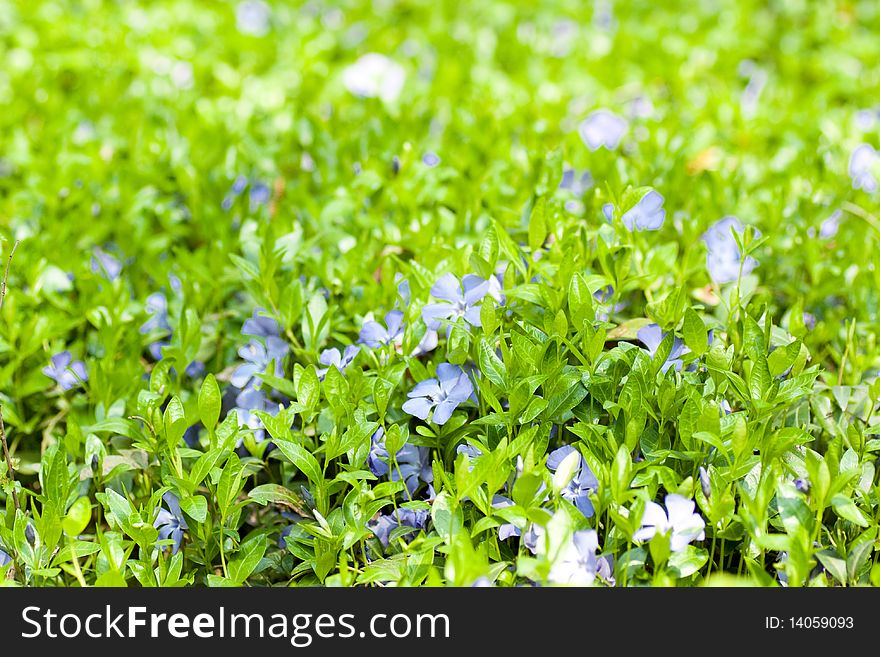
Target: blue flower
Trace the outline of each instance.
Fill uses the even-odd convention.
[[[261,0],[244,0],[236,6],[236,26],[239,32],[246,35],[258,37],[264,36],[269,32],[271,11],[268,5]]]
[[[120,275],[122,268],[121,262],[116,258],[98,247],[94,247],[90,263],[91,272],[98,274],[102,273],[111,282],[116,280]]]
[[[430,484],[433,480],[433,471],[430,459],[430,451],[425,447],[405,443],[395,455],[396,467],[391,463],[390,455],[385,445],[385,432],[383,427],[379,427],[373,434],[371,440],[371,445],[368,456],[368,465],[371,472],[378,477],[390,475],[390,481],[398,481],[402,478],[411,497],[419,487],[420,480]]]
[[[659,230],[664,223],[666,212],[663,208],[664,198],[658,191],[651,190],[640,199],[635,205],[622,215],[621,220],[628,230]]]
[[[823,221],[820,226],[819,236],[823,239],[829,239],[834,237],[838,231],[842,214],[842,210],[836,210],[832,215]]]
[[[415,530],[425,529],[429,517],[428,510],[415,510],[404,508],[398,508],[393,513],[381,515],[376,519],[368,522],[367,526],[379,540],[383,546],[387,548],[389,544],[391,532],[398,527],[409,527]],[[408,541],[415,536],[415,531],[404,535]]]
[[[743,276],[749,274],[759,263],[749,255],[743,262],[741,253],[731,230],[741,234],[744,232],[744,227],[736,217],[726,216],[711,226],[702,238],[708,247],[707,262],[707,268],[712,279],[718,283],[725,283],[734,281],[739,278],[741,267]],[[755,237],[760,236],[760,232],[756,230]]]
[[[262,309],[257,307],[253,312],[252,316],[245,321],[242,326],[241,334],[245,336],[260,337],[266,338],[275,337],[280,337],[280,327],[277,321],[273,318],[261,315]]]
[[[360,350],[356,345],[348,345],[341,354],[338,348],[332,348],[323,350],[319,357],[319,362],[327,367],[316,370],[319,378],[323,379],[330,366],[335,366],[342,374]]]
[[[574,168],[566,167],[563,172],[563,176],[558,189],[567,190],[579,197],[586,193],[594,184],[594,180],[591,174],[588,170],[584,170],[579,174]]]
[[[166,540],[170,539],[173,541],[172,550],[172,554],[176,554],[181,546],[184,531],[189,529],[181,510],[178,499],[174,494],[169,491],[163,495],[163,499],[169,510],[160,507],[158,515],[153,524],[153,526],[159,529],[158,540]]]
[[[461,281],[451,273],[446,273],[433,285],[430,291],[432,296],[446,302],[427,304],[422,310],[422,317],[429,329],[436,330],[440,327],[442,319],[455,320],[462,317],[471,325],[477,327],[481,327],[480,312],[480,303],[490,290],[490,282],[470,273],[464,276]],[[447,338],[451,329],[451,323],[447,329]]]
[[[156,292],[147,297],[144,309],[151,317],[139,328],[140,333],[145,334],[158,329],[170,332],[171,330],[168,320],[167,308],[168,308],[167,300],[164,294],[160,292]]]
[[[862,143],[854,149],[849,159],[848,172],[852,180],[852,187],[855,189],[863,189],[865,192],[872,193],[876,192],[878,188],[878,181],[875,173],[880,167],[880,155],[870,144]]]
[[[441,161],[439,157],[435,153],[431,152],[427,152],[422,156],[422,161],[424,165],[430,168],[436,167]]]
[[[74,362],[69,351],[63,351],[51,357],[51,365],[43,368],[42,372],[47,376],[55,380],[58,385],[64,390],[69,390],[80,385],[80,383],[88,380],[88,376],[83,362],[78,360]]]
[[[406,412],[425,421],[430,411],[434,409],[432,421],[438,425],[443,425],[449,419],[456,408],[473,394],[473,385],[468,376],[459,366],[446,363],[442,363],[437,366],[437,378],[432,378],[418,383],[408,394],[409,399],[403,404],[402,409]]]
[[[376,321],[367,321],[362,327],[359,336],[359,342],[365,344],[371,348],[376,348],[396,342],[401,341],[403,334],[403,312],[396,310],[392,310],[384,316],[386,327],[384,327]]]
[[[616,149],[628,127],[626,120],[606,109],[600,109],[591,113],[580,125],[578,131],[581,138],[591,151],[595,151],[604,146],[610,150]]]
[[[589,586],[594,582],[599,567],[599,563],[596,553],[598,549],[598,536],[594,529],[575,531],[570,540],[560,551],[554,561],[548,574],[548,581],[554,584],[580,586]]]
[[[648,541],[658,532],[662,534],[670,532],[670,549],[674,552],[679,552],[694,540],[703,540],[705,536],[705,522],[699,514],[694,512],[695,506],[694,501],[677,494],[668,494],[665,498],[665,509],[653,501],[647,502],[641,521],[641,528],[634,533],[633,539],[637,541]]]
[[[248,386],[235,397],[235,409],[240,427],[246,427],[252,431],[256,443],[262,442],[265,438],[265,432],[264,427],[256,411],[263,411],[273,416],[277,415],[279,411],[279,405],[269,399],[263,390]],[[237,443],[241,445],[241,438]]]
[[[555,450],[549,454],[546,463],[551,472],[555,472],[566,457],[573,453],[578,452],[578,465],[573,478],[561,492],[562,497],[573,504],[587,518],[594,516],[594,508],[589,496],[598,489],[598,480],[585,461],[582,455],[573,447],[568,444]]]
[[[12,557],[1,548],[0,547],[0,567],[3,567],[7,565],[12,562]]]
[[[637,335],[637,339],[644,344],[653,359],[659,347],[666,335],[657,324],[650,324],[638,330]],[[660,369],[665,373],[670,367],[674,366],[677,371],[681,369],[682,363],[681,357],[690,352],[689,348],[685,346],[680,338],[674,337],[672,348],[669,355]]]
[[[272,196],[269,188],[265,183],[257,182],[252,184],[249,193],[250,208],[252,212],[257,209],[258,206],[267,204]]]
[[[268,337],[265,346],[257,340],[252,340],[238,351],[239,356],[247,362],[239,366],[232,374],[230,378],[232,385],[244,389],[258,373],[264,373],[268,370],[270,363],[274,361],[274,376],[283,377],[283,369],[282,362],[289,349],[287,343],[277,337]]]
[[[504,523],[498,527],[498,534],[499,540],[507,540],[508,538],[521,536],[522,532],[517,526],[512,523]],[[514,502],[508,498],[499,494],[493,495],[491,507],[494,509],[499,509],[514,506]]]

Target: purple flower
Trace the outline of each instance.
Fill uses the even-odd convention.
[[[659,230],[664,223],[666,211],[662,206],[665,198],[655,190],[651,190],[640,199],[635,205],[622,215],[621,220],[628,230]]]
[[[323,379],[327,372],[330,366],[334,366],[342,373],[352,361],[360,350],[356,345],[349,345],[345,347],[344,352],[341,353],[338,348],[332,348],[323,350],[319,357],[319,362],[327,367],[316,370],[319,378]]]
[[[431,152],[426,152],[422,158],[422,162],[428,167],[432,168],[436,166],[440,163],[440,158],[435,153]]]
[[[0,549],[0,567],[3,567],[12,562],[11,556],[2,549]]]
[[[592,152],[603,146],[610,150],[616,149],[628,126],[626,120],[606,109],[600,109],[593,112],[580,124],[578,132],[583,141]]]
[[[430,291],[432,296],[446,302],[427,304],[422,310],[422,316],[429,329],[436,330],[440,327],[442,319],[450,319],[454,321],[462,316],[468,324],[477,327],[481,326],[480,315],[480,303],[489,291],[490,283],[476,275],[470,274],[464,276],[461,281],[451,273],[446,273],[433,285]],[[447,338],[451,329],[451,323],[447,329]]]
[[[504,523],[498,527],[498,534],[499,540],[506,540],[511,537],[517,537],[522,535],[522,531],[517,526],[512,523]],[[514,506],[514,502],[508,498],[498,494],[494,494],[491,505],[493,509],[499,509]],[[459,448],[464,447],[459,445]]]
[[[446,363],[442,363],[437,366],[437,378],[432,378],[418,383],[408,394],[409,399],[403,404],[402,409],[406,412],[425,421],[430,411],[434,409],[432,421],[438,425],[442,425],[448,421],[455,409],[472,395],[474,391],[473,386],[468,376],[459,366]]]
[[[265,346],[257,340],[252,340],[238,351],[239,356],[247,362],[239,366],[232,374],[230,378],[232,385],[243,389],[250,383],[256,374],[266,372],[271,362],[275,364],[273,372],[275,377],[283,377],[283,369],[282,362],[289,348],[286,342],[277,337],[268,337]]]
[[[376,321],[371,321],[365,322],[361,329],[359,337],[359,342],[365,344],[371,348],[377,348],[401,340],[403,335],[403,312],[396,310],[392,310],[386,314],[384,318],[386,326],[384,327]]]
[[[800,478],[798,478],[793,481],[795,487],[800,493],[805,494],[809,493],[810,489],[810,485],[808,480]]]
[[[265,36],[269,31],[270,27],[269,22],[271,14],[271,10],[267,4],[261,0],[242,0],[236,8],[236,26],[239,32],[246,35],[258,37]]]
[[[181,546],[184,531],[189,529],[181,510],[178,499],[174,494],[169,491],[163,495],[163,499],[169,510],[160,507],[158,515],[153,524],[153,526],[159,529],[158,540],[166,540],[170,539],[173,541],[172,550],[172,554],[176,554]]]
[[[878,181],[875,173],[880,167],[880,155],[870,144],[862,143],[854,149],[849,159],[848,172],[852,180],[852,187],[855,189],[863,189],[865,192],[872,193],[876,192],[878,188]]]
[[[168,307],[167,300],[164,294],[160,292],[152,293],[147,299],[144,308],[147,313],[151,316],[139,329],[140,333],[145,334],[151,331],[159,329],[166,331],[171,330],[168,320],[167,309]]]
[[[634,533],[633,539],[637,541],[648,541],[658,532],[663,534],[671,531],[670,548],[673,552],[679,552],[694,540],[703,540],[705,536],[705,522],[699,514],[694,512],[695,504],[692,500],[676,494],[668,494],[665,498],[666,511],[658,504],[653,501],[647,502],[641,522],[641,528]]]
[[[558,189],[568,190],[573,194],[579,197],[586,193],[594,184],[594,180],[591,174],[588,170],[584,170],[579,174],[574,168],[566,167],[563,172],[563,176]]]
[[[122,264],[118,259],[104,251],[98,247],[94,247],[90,265],[91,271],[96,274],[103,273],[110,282],[115,281],[120,275],[122,268]]]
[[[409,527],[415,530],[425,529],[429,515],[427,510],[415,510],[404,508],[399,508],[389,514],[380,515],[377,519],[368,522],[367,526],[374,534],[386,549],[389,544],[391,532],[398,527]],[[404,535],[408,541],[415,536],[415,531]]]
[[[383,427],[379,427],[372,436],[370,450],[368,456],[368,465],[371,472],[378,477],[390,475],[390,481],[398,481],[402,477],[410,496],[414,495],[421,481],[430,484],[433,480],[433,470],[431,466],[429,450],[425,447],[405,443],[395,455],[396,467],[391,462],[390,456],[385,445],[385,433]]]
[[[250,186],[249,196],[250,208],[252,212],[256,210],[259,205],[264,205],[269,202],[271,195],[270,189],[267,185],[261,182],[256,182]]]
[[[744,232],[744,225],[734,216],[725,216],[707,230],[702,237],[708,248],[707,261],[707,268],[712,279],[718,283],[725,283],[738,280],[741,267],[743,276],[749,274],[759,263],[749,255],[743,262],[741,253],[731,230],[741,234]],[[760,232],[755,229],[755,237],[760,236]]]
[[[573,447],[568,444],[555,450],[548,455],[547,466],[551,472],[555,472],[566,457],[573,453],[578,453],[578,465],[573,478],[561,492],[562,497],[573,504],[587,518],[594,516],[594,508],[589,495],[598,489],[598,480],[585,461],[582,455]]]
[[[268,398],[263,390],[248,386],[235,397],[235,408],[240,428],[246,427],[252,431],[256,442],[262,442],[265,438],[265,429],[256,411],[262,411],[274,416],[279,412],[279,405]],[[237,445],[241,444],[240,438]]]
[[[83,361],[72,361],[72,357],[69,351],[63,351],[51,357],[51,365],[43,368],[42,372],[47,376],[55,380],[58,385],[64,390],[69,390],[80,385],[80,383],[88,380],[88,376]]]
[[[666,335],[657,324],[650,324],[640,329],[637,333],[637,338],[646,348],[653,359],[659,347]],[[660,369],[665,373],[670,367],[674,366],[677,371],[681,369],[682,363],[681,357],[690,352],[690,349],[684,345],[680,338],[675,337],[673,341],[673,345],[669,355]]]
[[[823,239],[829,239],[834,237],[838,231],[842,214],[842,210],[836,210],[832,215],[823,221],[820,226],[819,236]]]
[[[598,546],[598,536],[594,529],[575,531],[568,543],[562,549],[556,557],[548,575],[548,581],[555,584],[579,586],[589,586],[594,582],[599,565],[596,553]]]
[[[280,328],[278,322],[273,318],[261,315],[262,309],[257,307],[253,312],[252,316],[243,323],[241,331],[241,335],[266,338],[273,337],[280,337]]]

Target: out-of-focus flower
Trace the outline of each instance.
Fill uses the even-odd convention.
[[[579,136],[591,151],[595,151],[604,146],[610,150],[616,149],[628,127],[627,121],[621,117],[606,109],[600,109],[591,113],[579,126]]]
[[[493,587],[494,585],[492,581],[486,576],[481,576],[474,581],[471,585],[471,587]]]
[[[711,496],[711,487],[710,480],[708,472],[704,466],[700,466],[699,471],[699,479],[702,491],[704,495],[707,499]]]
[[[657,324],[650,324],[638,330],[637,335],[637,339],[644,344],[650,355],[653,358],[666,335]],[[682,362],[681,357],[690,352],[690,349],[676,336],[673,341],[673,345],[669,355],[661,368],[664,373],[671,367],[675,367],[676,371],[681,370]]]
[[[235,403],[235,409],[240,427],[249,429],[253,432],[254,440],[258,443],[265,440],[265,429],[256,411],[262,411],[274,416],[279,413],[279,405],[269,399],[262,389],[247,387],[236,396]],[[241,438],[237,443],[241,445]]]
[[[423,164],[431,168],[435,167],[441,162],[440,158],[434,152],[428,152],[423,155],[422,160]]]
[[[705,522],[699,514],[694,512],[695,504],[692,500],[676,494],[668,494],[665,498],[665,509],[654,501],[647,502],[641,522],[641,528],[634,533],[633,538],[638,541],[648,541],[658,532],[662,534],[670,532],[670,549],[674,552],[679,552],[694,540],[703,540],[705,536]]]
[[[852,187],[870,193],[876,192],[878,188],[877,171],[880,170],[880,155],[870,144],[862,143],[853,150],[849,160],[848,171],[852,181]]]
[[[323,379],[330,366],[334,366],[342,373],[352,361],[360,350],[356,345],[347,345],[341,353],[338,348],[325,349],[319,356],[319,363],[328,366],[317,370],[318,377]]]
[[[598,568],[598,562],[596,554],[598,547],[598,536],[594,529],[573,532],[571,539],[555,558],[548,575],[548,580],[553,584],[580,586],[589,586],[594,582]]]
[[[362,56],[353,64],[347,67],[343,73],[343,84],[352,94],[362,97],[377,97],[388,103],[392,103],[397,100],[403,87],[406,75],[403,67],[386,56],[378,53],[370,53]]]
[[[152,526],[159,529],[158,540],[165,540],[171,539],[173,541],[172,550],[172,554],[176,554],[181,546],[184,531],[188,530],[188,526],[182,513],[178,499],[174,494],[169,491],[163,495],[163,499],[169,510],[160,507],[158,515]]]
[[[382,515],[376,519],[368,522],[367,526],[379,540],[384,548],[388,547],[391,533],[395,528],[404,526],[417,530],[426,528],[429,515],[427,510],[416,510],[404,508],[399,508],[391,513]],[[404,535],[408,541],[415,536],[415,531]]]
[[[797,490],[803,494],[809,493],[810,489],[810,485],[808,480],[802,478],[798,478],[794,480],[794,485]]]
[[[708,248],[707,261],[707,268],[712,279],[718,283],[725,283],[734,281],[739,278],[741,267],[743,276],[749,274],[759,264],[753,257],[747,256],[743,262],[739,248],[731,231],[743,234],[744,226],[736,217],[726,216],[711,226],[702,237]],[[760,231],[755,230],[755,236],[760,237]]]
[[[151,316],[139,329],[140,333],[145,334],[151,331],[159,329],[167,331],[171,330],[168,320],[167,309],[168,307],[167,300],[164,294],[159,291],[148,296],[144,308],[145,311]]]
[[[265,36],[269,32],[270,26],[271,9],[266,3],[261,0],[244,0],[236,6],[236,28],[243,34],[259,37]]]
[[[444,318],[454,320],[463,317],[468,324],[477,327],[481,326],[480,313],[481,308],[480,304],[489,291],[490,286],[489,282],[473,274],[465,275],[461,281],[451,273],[446,273],[431,287],[431,296],[444,301],[443,303],[433,303],[425,305],[422,310],[422,317],[429,329],[438,330]],[[451,323],[447,328],[447,338],[451,329]]]
[[[421,481],[430,484],[433,480],[433,470],[431,466],[429,450],[425,447],[405,443],[395,455],[396,467],[392,462],[388,451],[385,445],[385,433],[383,427],[379,427],[372,436],[371,445],[368,456],[368,465],[372,473],[377,476],[390,475],[390,481],[397,481],[403,479],[410,496],[414,495]]]
[[[455,409],[473,394],[473,385],[468,376],[459,366],[447,363],[442,363],[437,366],[437,378],[432,378],[418,383],[408,394],[409,399],[401,406],[404,411],[422,420],[426,420],[430,411],[434,409],[432,421],[440,426],[447,422]]]
[[[255,182],[251,187],[249,191],[249,204],[252,212],[256,210],[260,205],[266,205],[269,201],[271,197],[271,192],[269,187],[265,184],[261,182]]]
[[[252,340],[246,345],[240,348],[238,352],[239,356],[247,362],[235,369],[230,378],[230,383],[239,388],[245,388],[258,373],[266,373],[270,363],[274,361],[274,369],[272,373],[277,377],[283,377],[283,360],[289,349],[288,344],[279,338],[269,337],[266,341],[266,345],[256,340]]]
[[[832,215],[823,221],[820,226],[819,235],[821,239],[828,239],[832,238],[837,234],[842,216],[842,210],[836,210]]]
[[[42,372],[47,376],[55,380],[58,385],[64,390],[69,390],[80,385],[80,383],[88,380],[87,372],[85,368],[85,364],[81,361],[73,361],[69,351],[64,351],[51,356],[51,365],[43,368]]]
[[[663,207],[664,198],[658,191],[652,190],[647,193],[631,208],[620,217],[622,222],[628,230],[659,230],[665,221],[666,211]]]
[[[392,310],[385,315],[385,327],[375,321],[371,321],[365,322],[361,329],[359,336],[359,342],[365,344],[371,348],[377,348],[398,341],[402,339],[404,326],[403,321],[403,312],[396,310]]]
[[[275,319],[261,315],[262,309],[257,307],[250,318],[246,319],[242,326],[241,334],[245,336],[261,337],[265,338],[274,337],[280,337],[280,327]]]
[[[577,197],[583,196],[594,184],[594,180],[591,174],[588,170],[584,170],[580,173],[571,167],[566,167],[563,172],[563,176],[559,185],[559,189],[567,190]]]
[[[546,463],[551,472],[555,472],[566,457],[573,453],[578,453],[578,463],[572,479],[560,493],[562,497],[573,504],[587,518],[594,516],[594,508],[589,496],[598,489],[598,480],[587,464],[582,455],[573,446],[565,445],[548,454]]]
[[[116,258],[98,247],[94,247],[90,263],[91,272],[98,274],[102,274],[111,282],[116,280],[120,275],[122,268],[121,262]]]

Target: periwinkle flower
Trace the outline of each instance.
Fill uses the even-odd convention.
[[[251,187],[249,191],[249,200],[250,208],[252,212],[256,210],[258,206],[268,204],[271,197],[271,192],[268,186],[261,182],[255,182]]]
[[[580,173],[571,167],[566,167],[563,172],[563,176],[559,185],[559,189],[567,190],[578,197],[582,196],[594,185],[594,180],[591,174],[588,170],[584,170]]]
[[[383,547],[388,548],[392,531],[398,527],[409,527],[415,530],[425,529],[429,516],[428,511],[422,509],[416,510],[405,508],[399,508],[391,513],[382,515],[376,519],[368,522],[367,526],[379,540]],[[415,536],[416,531],[404,535],[409,540]]]
[[[423,155],[422,160],[423,164],[430,168],[436,167],[441,161],[439,157],[435,153],[431,152],[427,152]]]
[[[268,370],[270,363],[274,361],[274,369],[272,373],[277,377],[283,377],[283,367],[282,362],[289,349],[287,343],[277,337],[268,337],[265,346],[257,340],[252,340],[246,345],[240,348],[238,352],[239,356],[247,362],[235,369],[229,379],[233,386],[244,389],[258,373],[264,373]]]
[[[472,274],[465,275],[460,282],[458,278],[450,273],[446,273],[437,280],[430,290],[432,296],[445,302],[426,304],[422,310],[422,317],[429,329],[438,330],[444,318],[454,320],[463,317],[468,324],[477,327],[481,327],[480,312],[481,308],[480,304],[489,292],[490,282]],[[447,329],[447,338],[451,330],[450,324]]]
[[[98,247],[94,247],[90,263],[91,272],[98,274],[102,274],[111,282],[116,280],[120,275],[122,268],[121,262],[116,258]]]
[[[659,230],[664,222],[667,211],[663,208],[664,198],[659,192],[650,189],[636,204],[621,216],[621,221],[628,230]]]
[[[369,321],[365,322],[361,329],[359,336],[359,342],[365,344],[371,348],[376,348],[390,344],[402,340],[404,324],[403,319],[404,313],[398,310],[393,310],[384,315],[385,327],[375,321]]]
[[[419,487],[420,480],[430,484],[433,480],[433,470],[431,464],[429,450],[425,447],[405,443],[395,455],[396,467],[392,461],[385,444],[385,432],[383,427],[379,427],[373,434],[371,440],[371,445],[368,455],[368,465],[371,472],[378,477],[390,475],[390,481],[397,481],[402,478],[411,497]]]
[[[704,466],[700,466],[698,474],[702,492],[707,499],[711,496],[711,487],[710,480],[708,472]]]
[[[878,188],[878,181],[875,174],[880,168],[880,155],[870,144],[862,143],[855,148],[851,154],[848,166],[848,173],[852,180],[852,189],[861,189],[868,193],[875,193]]]
[[[7,565],[12,562],[11,556],[0,547],[0,567],[3,567]]]
[[[749,274],[759,263],[749,255],[743,261],[739,248],[731,231],[742,234],[745,226],[734,216],[725,216],[708,229],[702,237],[708,248],[707,261],[707,268],[712,279],[718,283],[725,283],[736,281],[739,277],[741,268],[743,276]],[[755,230],[755,236],[760,237],[760,231]]]
[[[596,553],[598,549],[598,536],[594,529],[575,531],[570,540],[557,556],[548,574],[548,581],[558,585],[590,586],[595,580],[599,565]]]
[[[88,375],[83,362],[78,360],[74,362],[69,351],[64,351],[51,356],[51,365],[43,368],[42,372],[47,376],[55,380],[58,385],[64,390],[69,390],[80,385],[80,383],[88,380]]]
[[[271,401],[262,389],[247,387],[238,394],[235,399],[235,408],[240,428],[249,428],[253,433],[255,442],[262,442],[265,438],[265,429],[256,411],[262,411],[274,416],[279,413],[279,405]],[[242,444],[240,438],[238,444]]]
[[[338,348],[332,348],[323,350],[319,357],[319,363],[328,366],[317,370],[318,377],[323,380],[330,366],[335,366],[342,374],[360,350],[356,345],[347,345],[342,353]]]
[[[184,531],[188,530],[188,525],[182,513],[178,498],[169,491],[163,495],[163,499],[169,510],[160,507],[158,515],[153,524],[153,526],[159,529],[158,540],[165,540],[171,539],[173,541],[172,550],[172,554],[177,554],[181,545]]]
[[[512,523],[504,523],[498,527],[498,536],[499,540],[507,540],[508,538],[521,536],[522,532],[517,526]],[[514,506],[514,502],[508,498],[499,494],[493,495],[491,506],[494,510]]]
[[[802,478],[798,478],[794,480],[794,486],[800,493],[805,494],[809,493],[810,489],[810,485],[808,480]]]
[[[598,109],[586,117],[579,127],[578,132],[583,141],[591,151],[595,151],[604,146],[610,150],[616,149],[628,127],[627,121],[621,117],[606,109]]]
[[[594,508],[589,495],[598,489],[598,480],[587,464],[583,457],[573,446],[565,445],[548,454],[546,465],[554,474],[564,459],[573,453],[578,453],[578,464],[572,479],[560,493],[562,498],[572,503],[587,518],[594,516]]]
[[[666,335],[657,324],[650,324],[638,330],[637,334],[637,338],[646,348],[653,359],[659,347]],[[684,344],[680,338],[674,337],[673,344],[670,353],[661,368],[664,373],[671,367],[675,367],[676,371],[680,370],[683,364],[680,358],[690,352],[690,349]]]
[[[831,239],[837,234],[842,216],[842,210],[836,210],[832,215],[823,221],[820,226],[819,235],[821,239]]]
[[[406,75],[403,67],[386,56],[378,53],[368,53],[346,68],[343,73],[343,84],[353,95],[361,97],[377,97],[387,103],[392,103],[397,100],[403,87]]]
[[[273,337],[280,337],[280,327],[277,321],[273,318],[261,315],[262,309],[257,307],[253,312],[252,316],[244,321],[241,331],[242,335],[247,336],[268,338]]]
[[[647,502],[641,521],[641,528],[634,533],[633,538],[637,541],[648,541],[658,532],[662,534],[670,532],[670,549],[674,552],[679,552],[694,540],[703,540],[705,536],[705,522],[699,514],[694,512],[695,508],[694,501],[677,494],[668,494],[665,498],[665,509],[654,501]]]
[[[271,10],[267,4],[261,0],[244,0],[236,6],[236,27],[242,34],[259,37],[265,36],[269,31],[270,27],[269,22],[271,14]]]
[[[468,376],[459,366],[448,363],[442,363],[437,366],[437,378],[432,378],[418,383],[408,394],[409,399],[401,406],[404,411],[422,420],[426,420],[430,411],[434,408],[432,420],[436,425],[442,425],[449,420],[455,409],[474,393],[473,385]]]
[[[168,306],[167,300],[164,294],[159,291],[148,296],[143,310],[151,316],[139,329],[140,333],[145,334],[158,329],[169,331],[171,330],[168,320],[168,316],[167,312]]]
[[[486,576],[481,576],[474,581],[470,586],[472,587],[493,587],[494,585],[492,581]]]

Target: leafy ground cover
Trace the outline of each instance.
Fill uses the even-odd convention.
[[[0,466],[0,580],[31,586],[542,585],[691,586],[742,583],[791,586],[880,585],[878,529],[878,320],[880,8],[875,2],[598,2],[474,3],[429,0],[320,2],[0,2],[0,244],[9,282],[0,309],[0,405],[6,453]]]

